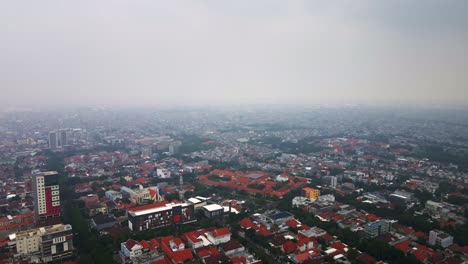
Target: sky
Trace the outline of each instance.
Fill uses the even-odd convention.
[[[229,1],[219,0],[205,1],[103,0],[57,1],[43,0],[39,1],[0,1],[0,109],[105,105],[119,107],[172,105],[176,106],[203,105],[271,104],[276,105],[340,105],[349,104],[447,106],[468,106],[468,4],[467,0],[354,0],[332,1],[243,0]]]

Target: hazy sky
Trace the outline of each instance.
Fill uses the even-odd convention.
[[[181,103],[214,104],[260,103],[265,104],[335,104],[354,103],[447,104],[468,105],[468,1],[397,0],[299,1],[274,0],[196,1],[85,0],[75,1],[13,1],[0,2],[0,108],[50,105],[88,105],[101,104],[117,106],[153,105]]]

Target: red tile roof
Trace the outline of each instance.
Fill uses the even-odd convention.
[[[428,258],[428,255],[421,250],[417,250],[411,253],[418,259],[418,260],[423,261]]]
[[[224,236],[232,234],[231,233],[227,227],[225,227],[223,228],[217,229],[212,232],[213,236],[217,237]]]
[[[294,252],[297,248],[297,245],[293,242],[290,240],[289,240],[283,244],[282,247],[283,252],[285,252],[287,254]]]
[[[409,240],[405,240],[405,241],[398,243],[394,246],[397,249],[402,251],[406,253],[407,252],[411,250],[411,248],[407,245],[411,242]]]
[[[125,244],[125,245],[129,251],[130,250],[134,247],[134,246],[138,244],[138,242],[132,239],[128,239]]]
[[[193,257],[192,253],[190,249],[183,249],[185,250],[181,250],[173,252],[170,257],[175,263],[183,263],[184,261],[192,259]]]
[[[299,226],[300,225],[302,224],[297,220],[293,218],[294,219],[289,219],[285,224],[290,227],[294,227],[295,228]]]

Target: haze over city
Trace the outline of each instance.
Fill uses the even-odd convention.
[[[12,1],[0,2],[0,264],[35,263],[100,264],[468,264],[468,0],[344,0],[340,1],[236,0],[158,1],[146,0]]]
[[[343,105],[348,104],[442,106],[467,106],[468,60],[468,1],[287,1],[264,0],[259,1],[36,1],[32,2],[4,1],[0,6],[0,91],[0,110],[103,105],[115,107],[190,105],[264,104],[271,105]]]

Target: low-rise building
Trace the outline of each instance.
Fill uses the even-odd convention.
[[[143,248],[138,241],[132,239],[128,239],[128,240],[122,243],[121,244],[121,249],[119,253],[120,253],[121,261],[123,263],[131,263],[140,256],[141,256],[143,252]]]
[[[226,243],[226,242],[230,241],[231,237],[231,233],[227,227],[222,228],[216,229],[214,231],[210,232],[206,232],[205,234],[208,240],[214,245],[218,245],[222,243]]]
[[[446,248],[451,245],[453,244],[453,237],[449,235],[442,231],[438,230],[431,230],[429,233],[429,239],[428,241],[429,245],[434,246],[440,246],[444,248]]]
[[[73,256],[73,234],[71,225],[58,224],[56,225],[32,229],[16,233],[16,248],[18,257],[39,258],[42,263],[54,262],[58,262]]]
[[[202,207],[203,212],[206,217],[209,218],[210,218],[223,215],[224,213],[224,208],[221,206],[217,204],[209,204],[211,205],[206,205]]]
[[[138,189],[131,189],[125,186],[121,188],[122,195],[125,197],[128,197],[131,201],[132,202],[136,204],[143,204],[148,202],[149,201],[155,202],[159,202],[164,200],[163,196],[160,195],[158,187],[152,187],[144,188],[140,186],[140,188]]]
[[[117,199],[122,199],[122,193],[112,190],[108,190],[110,191],[106,191],[105,194],[106,198],[110,200],[115,201]]]
[[[378,236],[382,234],[390,232],[391,228],[391,223],[390,221],[386,219],[381,219],[383,220],[380,220],[368,223],[365,226],[365,232],[367,237],[370,238]]]
[[[91,219],[91,226],[97,230],[100,231],[104,229],[108,229],[111,228],[117,224],[118,224],[118,220],[113,216],[107,215],[98,215],[100,216],[96,216]]]
[[[164,201],[164,202],[157,203],[140,206],[128,209],[128,225],[130,230],[135,231],[141,231],[165,226],[173,224],[183,224],[196,221],[194,210],[194,205],[191,203],[177,203],[179,204],[169,203]]]

